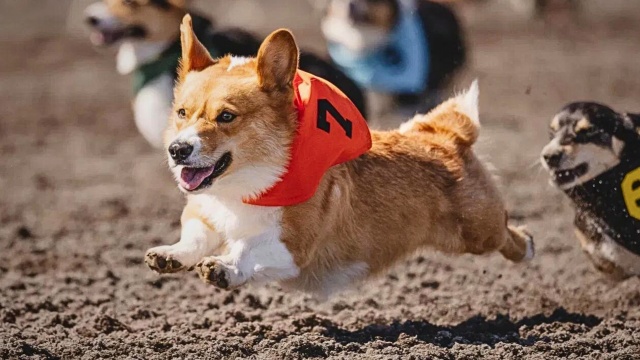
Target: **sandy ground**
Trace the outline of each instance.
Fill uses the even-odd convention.
[[[579,248],[571,229],[572,211],[563,195],[547,184],[547,177],[536,164],[551,115],[570,99],[597,99],[620,109],[640,109],[638,71],[640,25],[628,17],[600,16],[578,22],[561,20],[549,24],[505,25],[487,11],[464,9],[474,53],[468,71],[459,81],[459,89],[476,77],[480,79],[483,134],[477,151],[494,164],[514,221],[528,224],[536,239],[538,252],[534,262],[513,266],[498,255],[449,257],[435,253],[416,255],[399,264],[390,273],[322,304],[300,293],[283,293],[277,286],[249,287],[229,293],[204,285],[193,273],[160,277],[142,264],[146,248],[177,241],[183,200],[167,171],[163,155],[150,149],[135,130],[128,104],[129,82],[115,74],[113,58],[93,50],[85,39],[54,32],[4,32],[0,44],[0,345],[0,358],[211,358],[274,358],[461,359],[553,359],[557,358],[640,359],[640,278],[611,283],[596,273]]]

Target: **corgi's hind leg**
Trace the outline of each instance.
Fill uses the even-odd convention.
[[[506,237],[499,251],[504,257],[514,262],[518,262],[530,260],[534,257],[535,251],[533,237],[526,231],[524,227],[518,227],[507,225],[507,231],[505,237]]]
[[[534,246],[532,236],[522,227],[506,226],[501,228],[493,227],[490,234],[482,231],[471,233],[467,232],[463,237],[464,241],[464,252],[472,254],[481,255],[498,251],[507,259],[514,262],[519,262],[531,259],[534,255]]]

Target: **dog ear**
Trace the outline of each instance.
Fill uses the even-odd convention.
[[[260,47],[257,57],[257,70],[260,87],[266,90],[284,89],[291,86],[298,66],[299,55],[299,51],[294,38],[291,32],[285,29],[279,29],[270,34],[264,41]]]
[[[633,146],[637,148],[640,144],[640,116],[636,114],[628,113],[622,113],[618,115],[618,121],[619,123],[616,127],[614,136],[622,140],[627,144],[633,144]]]
[[[187,14],[184,17],[180,27],[181,37],[182,54],[178,73],[179,75],[179,80],[182,81],[189,71],[201,71],[215,63],[208,51],[198,39],[193,31],[191,15]]]
[[[631,114],[619,113],[605,105],[588,101],[587,103],[575,103],[582,108],[583,113],[587,116],[590,122],[602,130],[627,144],[638,144],[640,137],[637,128],[640,124],[636,124]]]
[[[629,120],[631,123],[637,135],[640,137],[640,114],[626,113],[625,115]]]

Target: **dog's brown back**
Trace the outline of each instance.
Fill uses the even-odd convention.
[[[323,278],[339,269],[349,269],[355,264],[360,264],[371,274],[379,273],[399,259],[423,247],[428,247],[452,254],[467,253],[480,254],[498,250],[511,261],[520,261],[532,255],[531,238],[521,230],[507,226],[505,209],[499,193],[490,175],[470,149],[478,135],[477,106],[477,88],[475,84],[469,93],[453,98],[426,115],[419,115],[401,127],[401,131],[373,132],[373,146],[368,153],[353,161],[333,168],[326,174],[318,191],[309,202],[284,209],[284,241],[308,276],[295,280],[306,288],[316,288],[315,278]],[[324,288],[333,284],[321,284]]]

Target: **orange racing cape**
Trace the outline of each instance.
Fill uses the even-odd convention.
[[[365,119],[348,97],[330,82],[298,69],[293,82],[294,92],[294,105],[298,112],[298,128],[291,147],[290,160],[285,173],[279,182],[256,198],[243,200],[245,203],[264,206],[288,206],[305,202],[314,195],[326,171],[333,166],[356,158],[368,151],[371,146],[371,135]]]

